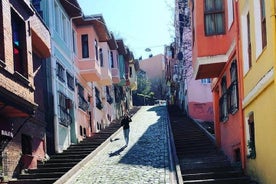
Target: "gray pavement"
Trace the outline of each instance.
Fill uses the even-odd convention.
[[[173,172],[171,167],[172,163],[170,158],[170,154],[168,132],[168,120],[166,108],[165,106],[144,106],[132,117],[132,121],[130,125],[130,139],[128,147],[124,148],[125,143],[122,129],[118,130],[118,132],[112,135],[112,141],[110,141],[90,159],[84,164],[79,167],[70,178],[67,178],[66,184],[165,184],[174,183],[173,178]]]

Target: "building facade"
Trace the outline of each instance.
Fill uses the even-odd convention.
[[[176,0],[175,3],[175,23],[174,21],[175,29],[175,42],[165,48],[166,64],[166,78],[169,89],[168,95],[169,103],[178,105],[185,114],[196,120],[203,121],[213,121],[213,107],[210,78],[205,78],[200,81],[196,80],[193,70],[192,57],[193,44],[192,35],[190,9],[188,5],[190,1],[186,0]]]
[[[8,1],[4,0],[0,2],[0,42],[4,47],[0,47],[0,140],[1,144],[0,165],[0,182],[4,178],[8,180],[16,176],[25,169],[36,169],[38,161],[43,162],[53,154],[63,152],[72,144],[76,144],[87,137],[91,136],[120,118],[123,114],[132,108],[132,90],[137,90],[135,76],[136,70],[134,57],[121,40],[117,41],[107,28],[102,15],[84,16],[77,1],[57,0]]]
[[[276,177],[273,171],[276,169],[276,158],[274,154],[275,150],[275,142],[269,140],[275,140],[275,123],[276,119],[274,111],[276,107],[275,106],[275,53],[275,1],[270,0],[268,1],[261,0],[253,1],[245,1],[243,0],[238,2],[238,4],[240,15],[240,28],[239,30],[241,38],[242,61],[243,75],[242,75],[244,83],[243,90],[242,106],[244,113],[244,127],[246,158],[246,172],[261,183],[276,183]]]
[[[193,51],[193,61],[195,76],[196,79],[212,78],[212,86],[215,130],[215,136],[217,144],[224,152],[232,162],[239,163],[245,168],[245,164],[243,126],[243,120],[240,96],[242,87],[241,85],[242,78],[240,75],[240,63],[238,43],[239,43],[237,32],[238,30],[237,3],[232,1],[225,0],[221,1],[215,0],[217,1],[191,1],[190,5],[192,12]],[[215,21],[212,21],[215,15],[217,17]]]
[[[4,176],[9,178],[19,173],[24,169],[28,167],[36,167],[37,160],[44,160],[46,150],[46,126],[45,109],[46,107],[44,99],[40,99],[42,98],[45,87],[41,82],[44,77],[43,71],[39,69],[45,66],[45,59],[49,57],[51,49],[50,40],[50,35],[48,30],[41,19],[38,13],[29,1],[10,1],[4,0],[0,2],[0,35],[1,39],[0,60],[0,107],[0,140],[1,144],[0,155],[0,180]]]

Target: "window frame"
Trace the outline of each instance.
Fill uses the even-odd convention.
[[[260,13],[261,23],[261,27],[262,43],[262,48],[263,50],[266,46],[267,44],[267,37],[266,22],[266,16],[265,1],[263,0],[259,0],[260,6]]]
[[[96,38],[94,41],[94,43],[95,55],[97,62],[99,60],[98,49],[98,42]]]
[[[99,50],[99,54],[100,66],[103,67],[104,67],[104,63],[103,50],[101,47]]]
[[[222,9],[217,9],[215,6],[216,6],[216,1],[221,1],[219,0],[213,0],[213,5],[214,9],[208,9],[207,11],[207,1],[209,0],[204,0],[204,28],[205,36],[208,36],[221,35],[225,34],[225,29],[226,31],[225,24],[226,24],[225,17],[225,4],[223,0],[221,0],[222,2]],[[207,30],[207,26],[206,19],[207,21],[207,16],[211,16],[211,19],[214,23],[213,27],[214,25],[213,31],[209,33]],[[220,15],[221,13],[222,27],[223,29],[220,33],[217,29],[218,22],[217,21],[215,18],[216,18],[216,15]]]
[[[249,11],[246,16],[247,30],[247,43],[248,49],[247,47],[248,60],[248,64],[249,70],[252,66],[252,55],[251,40],[250,25],[250,16]]]
[[[234,114],[238,111],[239,107],[239,100],[238,83],[238,74],[237,61],[235,60],[234,59],[231,65],[230,71],[231,77],[231,83],[228,89],[229,99],[229,113]]]
[[[14,72],[19,74],[25,78],[28,79],[28,70],[27,51],[27,40],[26,42],[27,37],[26,32],[26,28],[25,21],[22,19],[20,17],[15,11],[11,9],[11,18],[12,34],[13,52],[14,68]],[[18,51],[18,54],[15,52]]]
[[[73,92],[74,90],[74,77],[68,72],[66,72],[67,82],[67,84],[68,88],[72,90]]]
[[[56,74],[59,80],[63,82],[65,82],[65,70],[63,66],[58,62],[57,63],[57,71],[56,69],[57,73]]]
[[[115,67],[114,62],[114,58],[113,51],[110,51],[110,60],[111,64],[110,62],[111,68],[114,68]]]
[[[96,102],[96,106],[100,111],[103,107],[102,102],[100,96],[100,92],[95,86],[95,92]]]
[[[227,104],[228,99],[227,84],[226,77],[225,75],[222,79],[221,84],[221,96],[219,100],[220,114],[219,112],[220,117],[220,121],[222,122],[226,122],[228,119],[228,102]]]
[[[82,53],[82,58],[89,58],[89,38],[88,34],[82,34],[81,37]]]

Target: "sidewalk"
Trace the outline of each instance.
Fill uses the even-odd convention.
[[[112,136],[112,140],[80,169],[70,178],[65,182],[68,184],[84,184],[88,183],[99,184],[97,183],[106,184],[155,184],[166,184],[173,183],[171,176],[173,174],[170,168],[169,150],[167,133],[168,131],[167,126],[168,122],[166,106],[144,106],[132,117],[132,121],[130,125],[130,140],[128,148],[122,148],[125,145],[122,128],[115,136]]]

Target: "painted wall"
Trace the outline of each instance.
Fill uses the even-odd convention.
[[[147,72],[147,75],[149,79],[153,79],[162,77],[164,72],[165,63],[164,62],[164,56],[163,54],[159,54],[157,55],[147,59],[141,60],[139,62],[140,69]]]
[[[275,70],[275,60],[276,56],[275,51],[275,16],[270,16],[275,14],[275,1],[271,0],[265,1],[266,17],[267,43],[266,47],[264,49],[260,48],[261,42],[259,34],[261,28],[258,13],[260,10],[258,1],[249,1],[243,0],[239,2],[240,13],[244,17],[248,12],[250,16],[250,29],[252,48],[252,67],[244,73],[244,95],[243,104],[245,123],[244,121],[245,131],[245,138],[247,142],[249,139],[249,130],[247,121],[249,117],[249,114],[254,113],[255,137],[256,158],[248,158],[246,163],[247,165],[247,173],[251,176],[259,181],[259,183],[276,183],[276,177],[275,173],[276,167],[276,159],[275,155],[276,149],[276,143],[272,140],[276,140],[276,136],[275,132],[276,128],[276,118],[275,113],[276,105],[275,100],[276,100]],[[242,46],[245,48],[246,43],[242,42]],[[247,146],[247,153],[249,150]]]
[[[188,112],[190,117],[201,121],[213,121],[214,117],[213,116],[213,102],[212,104],[213,99],[211,89],[211,83],[205,84],[201,84],[201,80],[197,80],[191,79],[188,83],[187,96],[188,94]]]
[[[225,34],[220,35],[206,36],[204,29],[204,1],[193,1],[195,6],[194,10],[193,19],[194,23],[193,26],[195,30],[195,42],[193,50],[193,64],[199,59],[203,57],[209,58],[212,63],[212,57],[223,58],[225,65],[220,69],[218,77],[213,79],[212,84],[213,97],[214,97],[213,101],[216,141],[217,143],[232,162],[237,161],[241,158],[244,167],[244,160],[243,145],[244,141],[243,136],[243,121],[241,103],[242,102],[238,101],[238,110],[232,113],[227,112],[227,119],[221,122],[220,117],[220,99],[222,96],[221,82],[223,77],[226,77],[226,86],[228,91],[231,86],[231,77],[230,72],[231,64],[236,58],[238,63],[240,63],[239,54],[240,49],[238,48],[237,21],[238,20],[236,6],[237,1],[233,1],[224,0],[225,14]],[[238,84],[241,84],[242,77],[238,75]],[[240,150],[240,156],[235,155],[237,150]],[[227,106],[229,105],[229,101],[227,101]],[[242,88],[238,85],[238,89]],[[214,68],[217,65],[213,64]],[[239,74],[239,67],[237,72]]]

